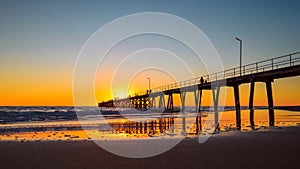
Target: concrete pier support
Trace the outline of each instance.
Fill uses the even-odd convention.
[[[198,111],[199,105],[198,107],[199,101],[199,90],[195,90],[194,92],[193,90],[195,104],[195,109],[196,113],[200,112]]]
[[[165,109],[165,101],[164,94],[163,94],[159,96],[159,108],[162,109],[162,108]]]
[[[199,105],[198,112],[199,112],[197,117],[199,118],[198,122],[199,121],[200,130],[202,131],[202,114],[201,110],[202,96],[202,92],[203,92],[201,88],[200,92],[199,101]]]
[[[250,117],[250,123],[252,128],[254,128],[254,110],[253,105],[254,95],[255,83],[253,80],[250,85],[250,92],[249,101]]]
[[[155,109],[156,109],[156,104],[155,97],[153,96],[151,96],[151,97],[150,101],[151,99],[150,104],[150,108]]]
[[[173,101],[173,94],[169,94],[168,96],[167,109],[168,110],[173,110],[174,107],[173,104],[174,106]]]
[[[266,86],[268,100],[269,116],[269,124],[270,126],[274,126],[274,106],[273,101],[272,90],[272,86],[271,81],[267,81],[265,82]]]
[[[180,94],[181,103],[182,107],[182,113],[185,113],[185,105],[186,91],[182,91]],[[182,130],[181,134],[184,136],[186,136],[186,121],[185,114],[182,118]]]
[[[181,110],[184,114],[185,110],[185,104],[186,92],[184,91],[183,90],[180,94],[181,103],[182,107],[182,110]]]
[[[215,120],[215,130],[220,130],[219,127],[219,115],[218,108],[219,98],[220,88],[219,86],[214,89],[212,89],[213,98],[214,106],[214,110],[215,114],[214,118],[215,116],[214,122]]]
[[[202,89],[198,89],[200,90],[194,92],[195,97],[196,113],[197,113],[196,120],[196,134],[197,134],[201,133],[199,132],[202,131],[202,126],[201,122],[202,122],[201,112],[201,108],[202,94]]]
[[[239,90],[239,86],[238,84],[233,86],[234,88],[235,105],[236,109],[236,127],[239,131],[241,128],[241,117],[240,102]]]

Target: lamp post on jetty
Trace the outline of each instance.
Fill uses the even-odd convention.
[[[240,77],[242,74],[242,40],[237,37],[235,38],[238,42],[239,40],[240,46]]]
[[[147,77],[148,81],[148,90],[150,94],[150,77]]]

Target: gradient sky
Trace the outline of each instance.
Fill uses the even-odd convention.
[[[66,1],[62,0],[56,1],[8,1],[1,1],[0,12],[0,105],[72,105],[72,82],[74,66],[79,52],[89,37],[96,31],[107,23],[122,16],[139,12],[162,12],[179,16],[191,22],[202,30],[213,43],[221,58],[225,68],[232,68],[239,64],[239,49],[238,42],[233,38],[237,36],[244,40],[243,63],[250,63],[294,52],[300,51],[300,13],[299,9],[300,1],[284,1],[280,0],[250,1],[231,0],[225,1],[111,1]],[[296,93],[300,93],[300,77],[275,81],[274,88],[274,97],[275,105],[289,105],[300,104],[300,98]],[[255,105],[262,105],[267,103],[262,84],[256,90]],[[242,105],[246,105],[248,97],[248,85],[243,85],[240,90],[247,94],[241,98]],[[97,89],[100,100],[109,98],[111,94],[103,89]],[[142,88],[147,88],[147,80],[138,85]],[[229,93],[228,105],[233,105],[233,99]],[[153,87],[161,83],[157,82]]]

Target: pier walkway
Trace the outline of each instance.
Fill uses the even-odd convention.
[[[199,77],[176,83],[166,85],[151,89],[150,91],[142,91],[126,98],[110,100],[98,103],[98,107],[111,107],[134,108],[142,109],[153,108],[162,108],[166,111],[174,111],[173,100],[173,94],[180,94],[181,104],[181,112],[184,112],[185,106],[185,98],[187,92],[193,92],[194,94],[196,111],[200,111],[203,90],[212,90],[213,105],[215,113],[215,121],[218,121],[218,114],[220,87],[233,87],[236,111],[236,125],[239,130],[241,126],[241,118],[239,85],[250,83],[250,96],[249,100],[250,120],[251,125],[254,126],[254,111],[253,104],[255,85],[256,82],[261,82],[265,83],[268,101],[269,117],[269,125],[274,127],[274,107],[272,89],[272,83],[276,79],[292,77],[300,75],[300,52],[297,52],[286,55],[265,60],[250,64],[244,65],[240,67],[237,67],[220,72]],[[169,99],[165,103],[165,95]],[[156,104],[157,97],[159,98],[158,104]]]

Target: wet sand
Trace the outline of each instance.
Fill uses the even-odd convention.
[[[291,128],[275,129],[263,131],[241,132],[227,132],[214,135],[205,143],[199,144],[195,138],[188,138],[166,153],[153,157],[141,159],[133,159],[116,156],[104,150],[91,141],[53,141],[31,142],[0,141],[0,169],[15,169],[38,169],[43,168],[48,169],[80,169],[89,168],[93,169],[97,168],[106,169],[123,168],[137,169],[172,168],[185,169],[201,168],[208,169],[212,168],[225,169],[233,169],[237,168],[250,169],[254,169],[269,168],[273,169],[280,168],[300,168],[300,127],[289,127]]]

